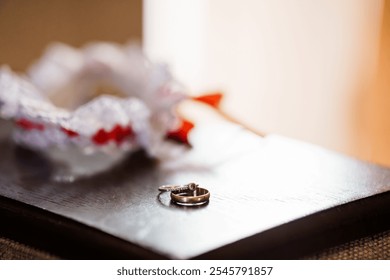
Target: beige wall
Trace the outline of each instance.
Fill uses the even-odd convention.
[[[120,42],[124,42],[131,38],[141,40],[142,28],[142,0],[0,0],[0,64],[10,64],[14,70],[22,70],[41,54],[45,46],[52,41],[59,41],[68,43],[75,46],[79,46],[86,42],[96,40],[104,40]]]
[[[381,32],[381,39],[378,63],[378,71],[371,90],[368,94],[361,99],[360,106],[362,109],[360,114],[361,118],[359,133],[358,138],[362,139],[358,151],[361,157],[372,161],[390,166],[390,0],[385,1],[384,14]]]
[[[366,139],[367,134],[374,133],[377,139],[384,137],[381,132],[366,127],[375,111],[366,109],[367,101],[372,99],[372,90],[377,68],[384,0],[274,0],[270,1],[248,0],[232,1],[210,0],[145,0],[144,43],[147,53],[156,58],[168,61],[178,77],[182,79],[196,95],[203,91],[221,90],[225,92],[224,111],[258,131],[279,134],[311,142],[355,157],[378,161],[370,152],[373,139]],[[378,118],[374,121],[382,128],[389,113],[383,108],[383,119]],[[388,162],[390,166],[390,149]]]

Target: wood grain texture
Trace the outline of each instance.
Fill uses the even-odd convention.
[[[35,206],[35,210],[25,211],[24,217],[35,211],[41,212],[41,220],[46,212],[51,218],[37,224],[37,235],[56,223],[59,230],[69,222],[77,230],[77,222],[81,222],[80,231],[72,230],[74,240],[87,239],[86,232],[92,232],[97,244],[105,246],[96,235],[96,229],[102,234],[115,239],[116,248],[129,244],[138,250],[132,256],[143,258],[259,258],[263,257],[282,258],[298,257],[303,244],[307,243],[306,247],[319,248],[328,244],[330,239],[336,242],[353,237],[356,232],[352,225],[358,225],[360,234],[368,233],[372,230],[389,226],[386,216],[389,212],[390,169],[354,160],[312,145],[276,136],[260,137],[238,126],[224,121],[196,127],[190,138],[193,148],[183,151],[180,157],[163,161],[152,160],[140,152],[127,157],[104,172],[66,182],[56,180],[59,170],[63,172],[65,162],[54,161],[47,155],[16,146],[7,138],[9,127],[3,123],[0,144],[0,196]],[[210,203],[202,207],[180,207],[171,203],[167,193],[159,194],[157,187],[163,184],[181,184],[195,181],[211,191]],[[7,221],[18,218],[18,210],[3,203],[2,207],[13,213]],[[30,225],[34,223],[34,217],[29,217]],[[120,257],[128,256],[125,249]],[[56,217],[62,222],[55,223]]]

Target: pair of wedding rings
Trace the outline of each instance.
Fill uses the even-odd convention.
[[[192,206],[193,205],[200,205],[208,202],[210,197],[210,193],[207,189],[198,187],[198,184],[192,183],[182,185],[164,185],[159,187],[159,191],[170,191],[171,200],[176,203],[180,205]]]

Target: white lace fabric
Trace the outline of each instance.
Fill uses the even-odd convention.
[[[5,119],[13,120],[16,124],[13,137],[15,141],[33,148],[42,149],[53,146],[65,147],[71,145],[77,146],[84,152],[102,151],[108,153],[131,151],[142,147],[152,154],[156,147],[162,144],[168,131],[172,130],[177,123],[177,118],[174,109],[179,102],[186,98],[183,88],[174,79],[165,65],[150,62],[138,47],[130,44],[122,45],[107,43],[92,43],[78,50],[65,44],[56,43],[48,47],[42,58],[32,65],[25,75],[14,73],[7,65],[0,68],[0,116]]]

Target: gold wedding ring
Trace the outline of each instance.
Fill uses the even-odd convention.
[[[170,196],[172,201],[177,204],[182,205],[189,206],[200,205],[205,203],[209,201],[210,196],[210,192],[205,188],[201,188],[195,183],[190,183],[183,185],[164,185],[159,187],[159,191],[171,191]]]
[[[194,190],[176,191],[172,191],[171,194],[171,198],[175,203],[183,205],[199,205],[205,203],[209,200],[210,196],[210,192],[206,189],[198,187]]]
[[[163,185],[158,188],[160,192],[161,191],[173,191],[190,190],[195,190],[198,186],[198,184],[193,183],[189,183],[185,185]]]

